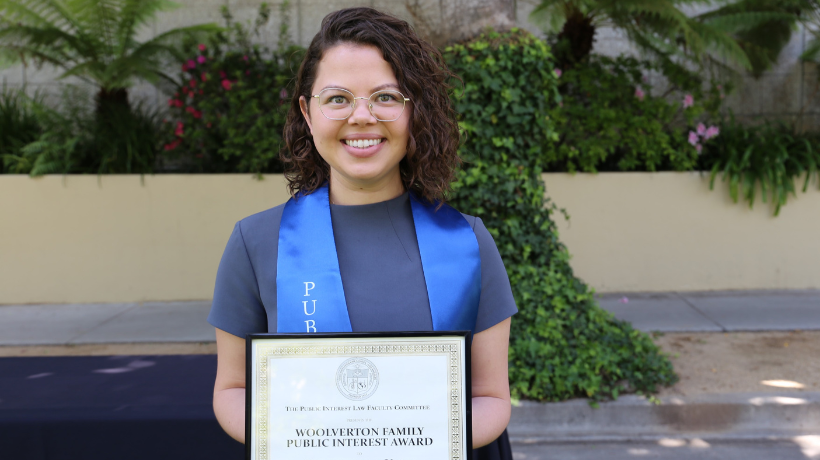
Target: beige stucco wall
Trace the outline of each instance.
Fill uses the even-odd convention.
[[[0,176],[0,303],[124,302],[154,300],[211,299],[216,270],[223,250],[235,222],[244,217],[282,203],[287,199],[283,176],[266,176],[261,182],[248,175],[167,175],[145,176],[142,184],[140,176],[49,176],[33,179],[26,176]]]
[[[236,220],[284,202],[287,198],[283,177],[274,175],[258,180],[249,175],[169,175],[141,176],[49,176],[33,179],[26,176],[0,175],[0,304],[210,299],[219,258]],[[548,195],[572,216],[569,224],[556,215],[560,236],[573,255],[572,264],[577,274],[600,292],[741,289],[791,289],[820,288],[820,195],[816,182],[808,193],[792,197],[776,219],[768,206],[749,207],[732,203],[723,183],[710,193],[705,179],[694,173],[610,173],[595,175],[545,174]]]
[[[557,216],[560,238],[569,248],[575,273],[600,292],[635,291],[673,291],[744,289],[793,289],[820,288],[820,192],[815,181],[807,193],[798,192],[797,197],[791,196],[778,217],[773,217],[771,207],[758,202],[751,211],[747,205],[732,203],[726,184],[718,181],[713,192],[708,190],[708,178],[696,173],[606,173],[595,175],[544,174],[548,194],[559,207],[565,208],[571,216],[569,223]]]

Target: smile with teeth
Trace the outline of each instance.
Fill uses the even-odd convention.
[[[384,139],[362,139],[350,140],[346,139],[342,141],[351,147],[358,148],[367,148],[381,143]]]

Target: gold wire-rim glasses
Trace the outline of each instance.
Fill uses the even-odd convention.
[[[356,97],[351,91],[341,88],[325,88],[318,94],[311,96],[316,99],[317,97],[320,111],[327,119],[334,120],[345,120],[351,116],[355,110],[356,100],[359,99],[364,99],[368,101],[368,108],[372,116],[377,120],[383,122],[389,122],[394,121],[401,117],[406,106],[406,103],[411,100],[405,97],[400,91],[394,90],[377,90],[368,97]],[[350,95],[349,113],[345,116],[340,118],[329,117],[322,109],[323,105],[320,96],[327,91],[341,91]],[[382,93],[393,93],[398,95],[399,99],[402,103],[401,109],[395,118],[389,119],[383,119],[378,117],[373,111],[373,103],[372,98],[376,95]]]

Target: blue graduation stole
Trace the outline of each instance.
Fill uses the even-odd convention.
[[[277,333],[329,332],[352,332],[340,272],[331,219],[327,184],[309,194],[299,194],[286,203],[281,220],[278,245],[277,276]],[[481,287],[480,273],[481,265],[478,244],[472,228],[460,213],[446,204],[436,211],[436,205],[423,202],[410,193],[411,206],[431,311],[434,331],[467,330],[474,331]]]

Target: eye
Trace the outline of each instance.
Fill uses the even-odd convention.
[[[346,104],[347,102],[347,98],[341,95],[332,95],[327,99],[326,103],[331,104]]]
[[[379,93],[376,98],[378,102],[383,102],[383,103],[396,101],[396,96],[390,93]]]

